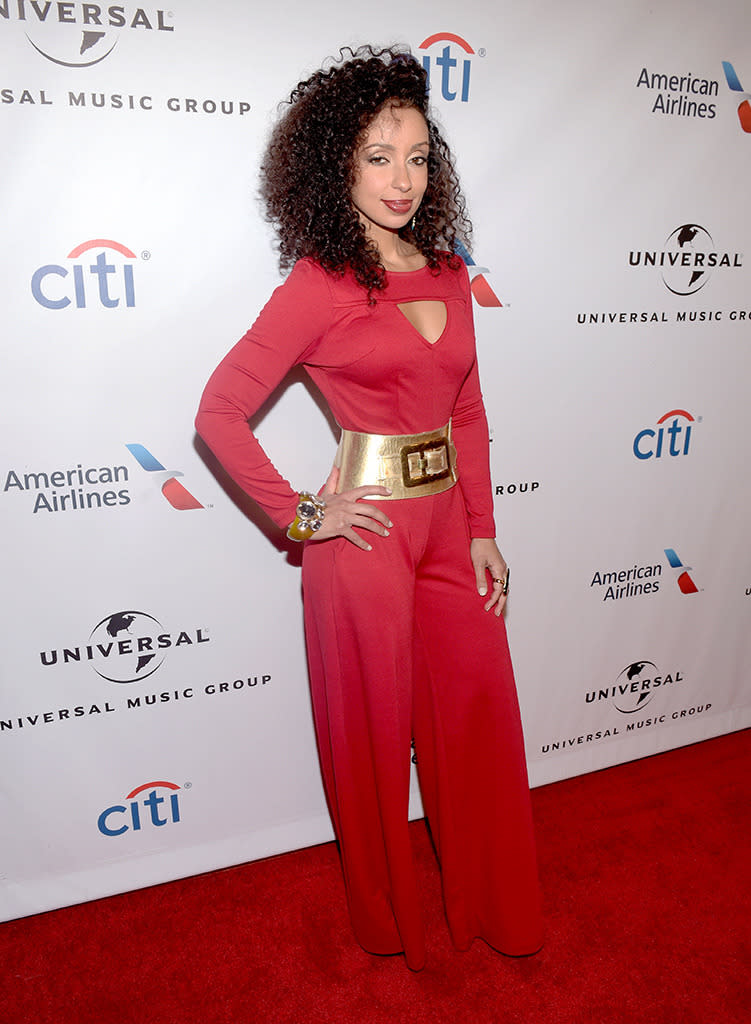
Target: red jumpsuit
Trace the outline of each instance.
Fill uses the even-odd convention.
[[[303,574],[306,636],[315,724],[324,786],[341,853],[351,919],[360,945],[374,953],[404,952],[413,970],[424,965],[425,942],[407,824],[411,736],[415,739],[421,793],[439,857],[447,919],[455,947],[465,950],[477,935],[502,952],[518,955],[536,952],[542,941],[537,873],[521,722],[503,620],[484,611],[469,555],[470,537],[495,537],[488,460],[488,432],[476,364],[471,299],[465,266],[388,274],[388,286],[372,307],[353,277],[334,278],[305,258],[274,293],[251,329],[221,362],[206,387],[195,425],[232,477],[284,528],[293,520],[299,494],[274,469],[246,423],[294,364],[302,363],[320,388],[340,427],[375,434],[413,434],[441,428],[451,417],[460,483],[441,494],[387,501],[383,506],[393,523],[389,538],[367,533],[373,551],[365,552],[341,537],[304,545]],[[447,324],[439,340],[431,345],[404,316],[396,303],[437,299],[447,306]]]

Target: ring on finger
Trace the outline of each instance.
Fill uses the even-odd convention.
[[[504,596],[508,594],[509,587],[510,571],[509,567],[507,567],[505,574],[503,578],[493,578],[493,583],[499,585],[501,588],[501,592]]]

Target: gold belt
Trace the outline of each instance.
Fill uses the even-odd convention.
[[[363,485],[381,485],[393,491],[389,496],[376,495],[378,500],[397,499],[436,494],[451,488],[457,482],[456,451],[451,439],[451,422],[438,430],[410,435],[382,435],[357,432],[343,429],[335,462],[340,470],[337,493]]]

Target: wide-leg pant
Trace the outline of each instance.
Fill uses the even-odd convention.
[[[446,915],[454,947],[465,950],[477,935],[505,954],[534,953],[542,944],[538,881],[521,723],[503,619],[484,611],[469,556],[469,533],[459,485],[438,495],[389,501],[383,505],[394,524],[387,539],[362,531],[374,548],[366,553],[342,538],[306,544],[303,561],[305,621],[314,716],[324,786],[341,854],[350,914],[356,938],[366,950],[376,953],[405,952],[408,965],[417,970],[425,964],[425,941],[408,829],[411,738],[414,734],[421,793],[440,861]]]

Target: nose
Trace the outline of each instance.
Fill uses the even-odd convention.
[[[412,187],[411,178],[407,164],[395,161],[393,165],[392,186],[399,191],[406,192],[410,191]]]

